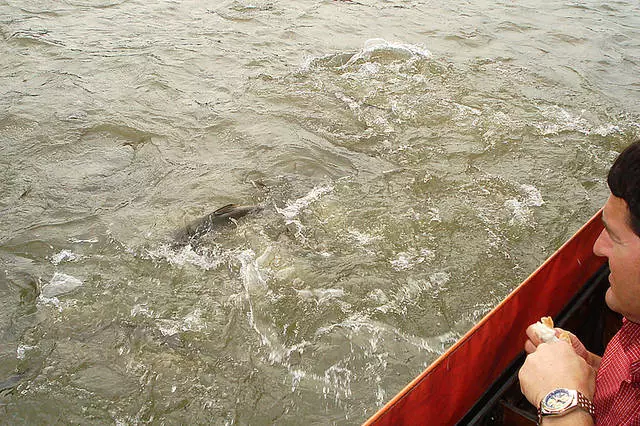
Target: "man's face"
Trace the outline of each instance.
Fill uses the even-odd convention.
[[[627,203],[621,198],[611,195],[604,206],[603,217],[605,228],[600,235],[594,245],[593,250],[596,255],[607,257],[611,272],[609,276],[610,287],[607,291],[605,300],[608,306],[613,310],[623,315],[633,322],[640,323],[640,237],[634,233],[630,225],[630,214]]]

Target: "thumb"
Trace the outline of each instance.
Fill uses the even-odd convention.
[[[588,352],[583,343],[579,339],[579,338],[572,333],[563,329],[559,328],[555,328],[556,332],[556,336],[562,340],[568,340],[577,355],[581,357],[586,360],[588,359]]]

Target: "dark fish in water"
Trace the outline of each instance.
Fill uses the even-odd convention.
[[[10,376],[8,379],[0,382],[0,394],[5,393],[10,393],[20,382],[23,378],[23,375],[19,374],[18,374]]]
[[[231,223],[235,220],[240,218],[248,214],[261,211],[264,207],[253,205],[246,205],[228,204],[216,210],[203,218],[193,221],[175,234],[176,244],[181,245],[187,244],[200,238],[214,229],[219,226]]]

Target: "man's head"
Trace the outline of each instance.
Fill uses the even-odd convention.
[[[610,286],[606,295],[606,301],[611,309],[622,314],[630,320],[634,322],[640,323],[640,141],[637,141],[623,151],[617,159],[609,172],[608,181],[612,193],[604,206],[603,217],[605,228],[594,245],[594,253],[608,258],[611,273],[609,277]]]
[[[626,201],[630,213],[629,218],[631,227],[636,234],[640,236],[640,139],[625,149],[617,158],[609,172],[608,177],[608,185],[613,195]]]

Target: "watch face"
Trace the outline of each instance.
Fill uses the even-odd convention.
[[[573,400],[573,395],[569,390],[560,388],[562,389],[557,389],[551,392],[543,399],[542,404],[544,408],[550,412],[555,412],[560,411],[570,406]]]

